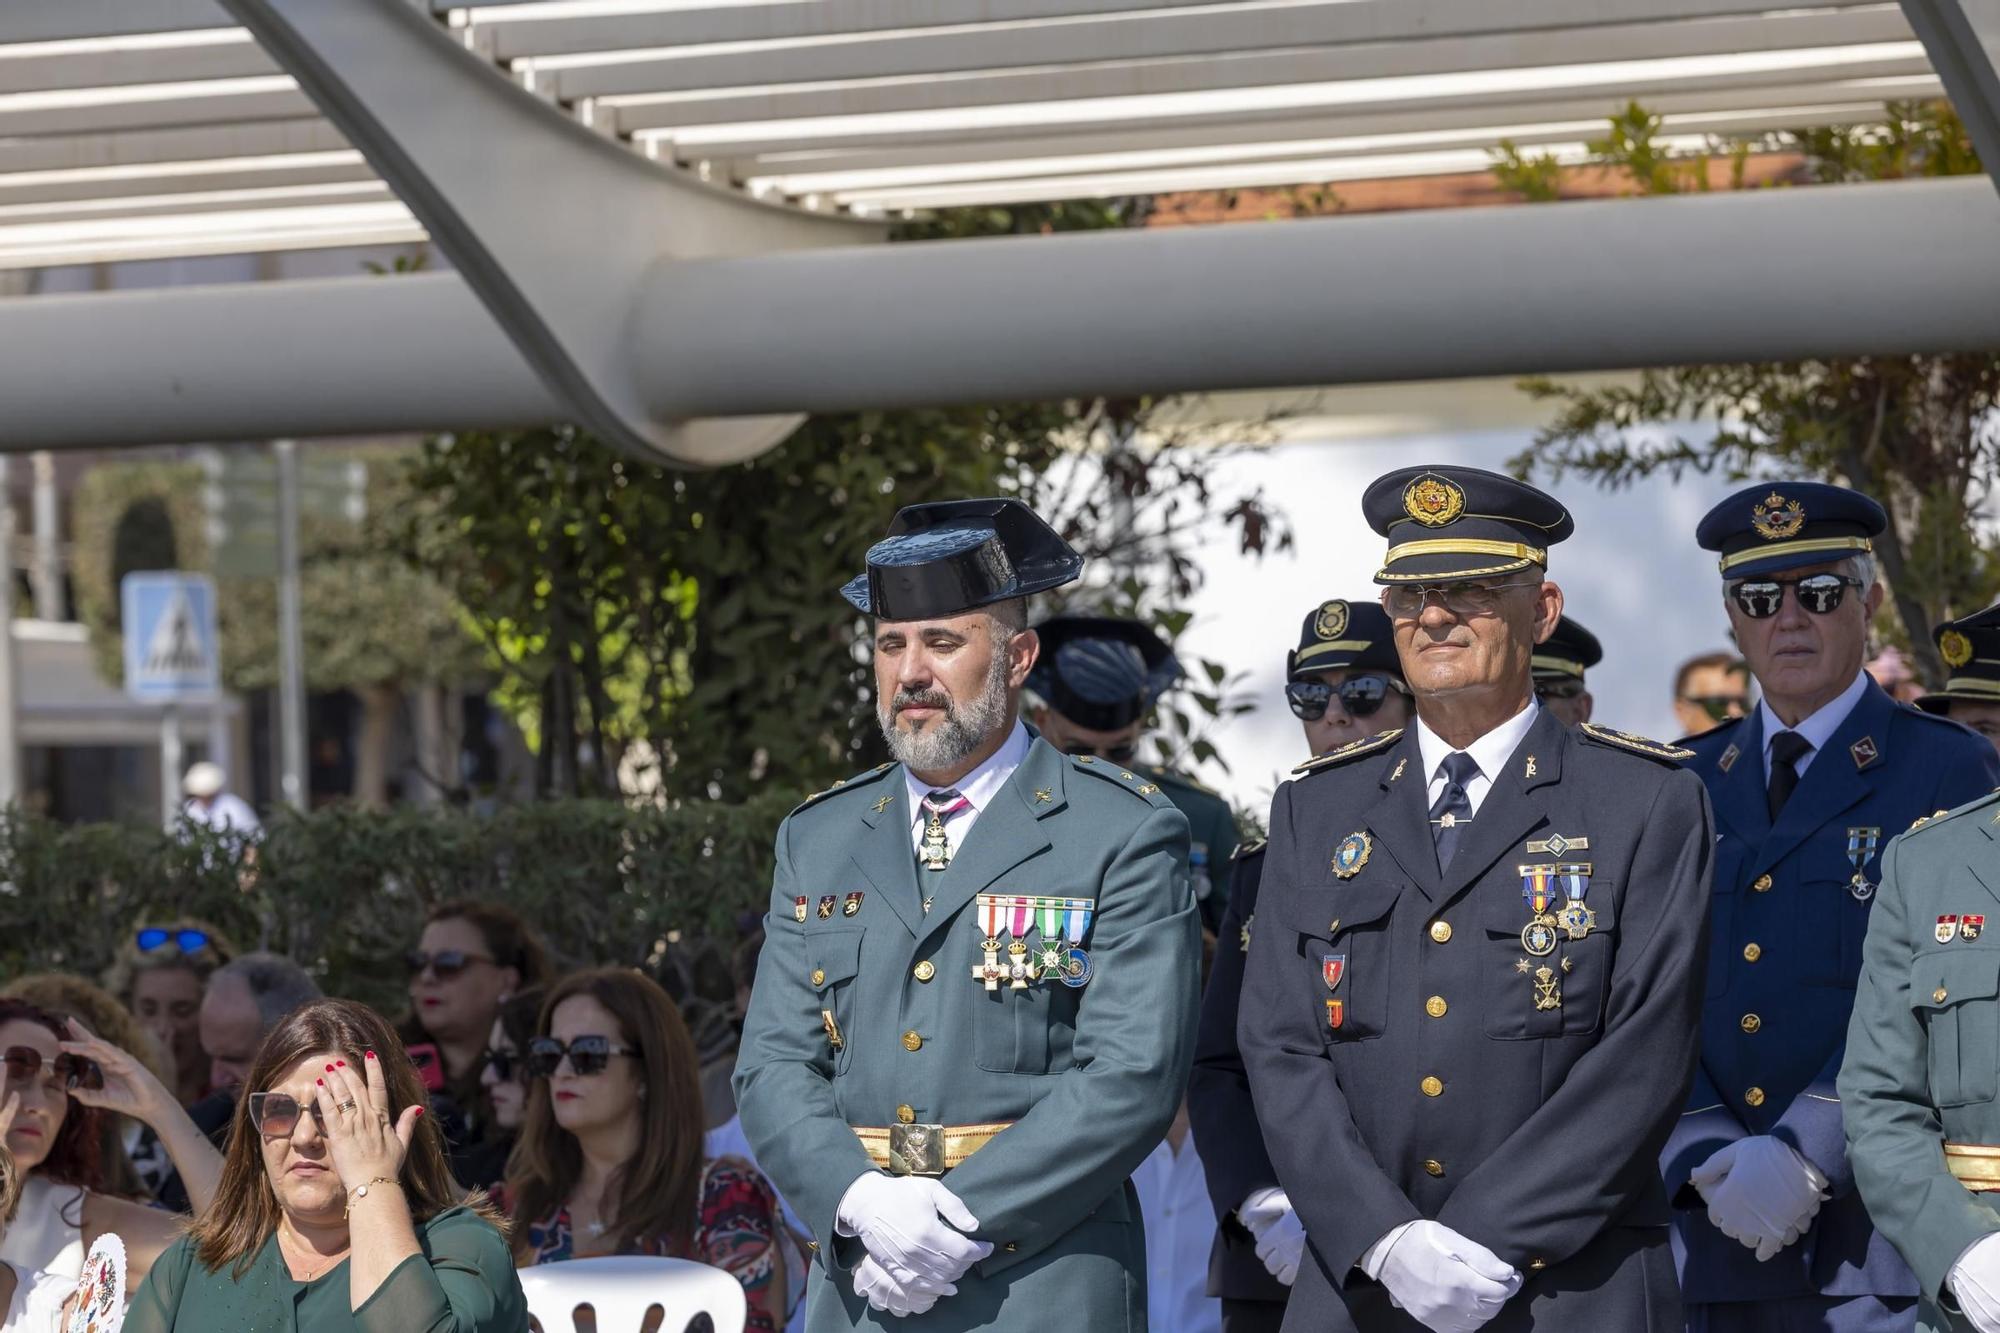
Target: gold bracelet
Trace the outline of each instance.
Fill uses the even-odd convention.
[[[371,1189],[378,1184],[385,1184],[401,1188],[400,1182],[394,1178],[378,1177],[370,1180],[350,1191],[343,1213],[344,1218],[351,1214],[352,1203],[357,1200],[366,1198]]]

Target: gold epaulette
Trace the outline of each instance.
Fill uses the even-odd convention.
[[[1660,761],[1677,764],[1696,756],[1693,750],[1652,740],[1645,737],[1587,722],[1576,728],[1585,737],[1603,744]]]
[[[1404,732],[1400,727],[1349,743],[1297,766],[1291,771],[1295,776],[1302,775],[1341,765],[1352,760],[1387,748],[1398,740]]]

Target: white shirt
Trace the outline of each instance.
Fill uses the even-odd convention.
[[[1147,1269],[1148,1329],[1153,1333],[1221,1333],[1220,1300],[1205,1294],[1210,1253],[1218,1227],[1193,1137],[1189,1132],[1177,1153],[1164,1138],[1133,1174],[1143,1220]]]
[[[226,791],[218,794],[205,805],[191,797],[183,803],[183,812],[188,820],[220,832],[234,832],[253,839],[260,835],[261,825],[252,808],[245,800]]]
[[[1028,754],[1032,739],[1026,727],[1017,720],[1014,729],[996,752],[951,787],[970,803],[945,820],[947,844],[951,855],[955,855],[981,812],[987,807]],[[905,772],[911,818],[910,833],[913,852],[920,852],[928,814],[921,802],[935,788],[921,781],[906,767]]]
[[[1796,732],[1813,747],[1795,762],[1795,769],[1801,777],[1820,751],[1859,702],[1872,682],[1864,669],[1858,672],[1855,681],[1839,696],[1802,720],[1797,726],[1788,728],[1771,709],[1767,699],[1761,699],[1758,706],[1762,721],[1764,745],[1763,754],[1765,779],[1768,786],[1772,762],[1771,743],[1778,731],[1787,730]]]
[[[1468,801],[1475,817],[1496,776],[1501,773],[1534,724],[1541,709],[1539,702],[1531,697],[1526,708],[1473,742],[1466,750],[1479,768],[1479,773],[1465,785]],[[1427,807],[1434,806],[1448,784],[1442,765],[1454,749],[1419,719],[1416,723],[1422,764],[1429,778],[1427,789]]]
[[[74,1279],[62,1279],[16,1267],[14,1271],[16,1283],[15,1292],[6,1309],[0,1311],[0,1333],[59,1333],[61,1305],[77,1284]]]

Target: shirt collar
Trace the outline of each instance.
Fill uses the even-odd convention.
[[[1490,781],[1499,773],[1533,726],[1541,710],[1540,702],[1531,696],[1526,707],[1496,728],[1473,741],[1466,749],[1480,769],[1480,773]],[[1439,766],[1455,749],[1419,718],[1416,723],[1420,750],[1427,786],[1438,777]]]
[[[1017,720],[1007,739],[997,751],[953,786],[967,800],[975,814],[982,812],[1028,754],[1032,739],[1025,725]],[[905,766],[904,772],[910,799],[909,803],[912,825],[924,817],[921,801],[933,790]]]
[[[1767,701],[1760,698],[1759,707],[1764,733],[1764,751],[1768,759],[1772,738],[1781,730],[1794,730],[1811,745],[1815,753],[1824,747],[1862,698],[1870,683],[1870,678],[1863,669],[1844,692],[1801,721],[1797,726],[1788,728],[1771,709]]]

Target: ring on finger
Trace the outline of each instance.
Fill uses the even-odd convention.
[[[357,1108],[357,1102],[353,1099],[349,1099],[338,1103],[337,1109],[344,1111],[351,1111]]]

